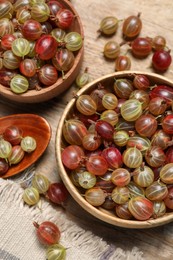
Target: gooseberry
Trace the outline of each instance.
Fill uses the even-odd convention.
[[[36,230],[36,234],[39,241],[41,243],[44,245],[52,245],[58,243],[61,235],[60,231],[57,225],[50,221],[45,221],[40,224],[40,226],[37,222],[33,222],[34,227],[35,225]]]

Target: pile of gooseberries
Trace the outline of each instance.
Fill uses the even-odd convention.
[[[130,57],[126,54],[121,54],[121,46],[126,44],[131,47],[125,51],[130,51],[133,56],[138,59],[142,59],[152,54],[151,65],[155,71],[155,72],[160,73],[165,72],[169,67],[172,61],[172,57],[170,51],[166,45],[166,40],[164,36],[158,35],[152,38],[139,36],[142,29],[142,24],[141,15],[140,13],[137,15],[132,15],[124,19],[122,27],[122,36],[123,40],[122,43],[119,43],[115,40],[111,38],[104,46],[103,51],[105,58],[115,61],[115,71],[120,71],[129,70],[131,67],[131,61]],[[103,35],[109,36],[111,37],[117,32],[120,20],[114,16],[107,16],[102,19],[100,23],[100,28],[98,31]]]
[[[130,74],[125,77],[115,78],[106,85],[106,82],[97,84],[90,90],[78,96],[75,96],[76,100],[73,109],[64,122],[62,130],[63,141],[66,145],[62,148],[61,159],[70,180],[90,205],[112,211],[118,217],[124,219],[129,219],[142,221],[163,216],[167,212],[173,210],[173,118],[173,89],[170,85],[161,84],[156,82],[148,76],[143,74]]]
[[[5,174],[8,172],[9,168],[21,162],[25,155],[31,153],[36,149],[37,145],[36,139],[32,136],[26,135],[28,136],[24,136],[22,128],[18,126],[14,125],[9,125],[3,132],[0,136],[0,176]]]
[[[61,77],[65,80],[65,73],[69,71],[74,65],[76,55],[83,45],[82,35],[72,29],[76,15],[68,8],[59,1],[49,0],[50,1],[42,0],[41,2],[38,0],[15,0],[12,5],[11,0],[2,0],[0,4],[0,40],[0,79],[2,84],[16,94],[20,94],[24,93],[30,89],[34,89],[39,90],[43,87],[47,87],[54,84]]]

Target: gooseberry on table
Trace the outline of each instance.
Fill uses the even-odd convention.
[[[59,260],[65,260],[66,256],[66,248],[60,244],[58,243],[48,246],[48,248],[46,250],[46,255],[48,260],[54,259]]]
[[[172,60],[172,58],[170,54],[170,51],[163,50],[159,50],[157,51],[153,54],[152,61],[152,65],[155,70],[161,72],[163,72],[167,70],[171,64]]]
[[[52,245],[58,243],[60,239],[61,234],[59,229],[57,225],[50,221],[45,221],[40,224],[36,223],[38,222],[33,222],[34,227],[35,225],[36,230],[36,234],[39,241],[41,243],[44,245]]]
[[[130,57],[129,57],[126,55],[120,55],[116,58],[115,63],[115,71],[119,71],[130,70],[131,66],[131,61]]]
[[[48,188],[46,193],[46,197],[52,202],[56,204],[60,204],[64,203],[67,199],[69,195],[68,191],[65,186],[62,182],[59,182],[55,183],[51,183]]]
[[[132,38],[136,37],[141,32],[142,26],[142,22],[140,16],[141,15],[139,12],[139,14],[135,16],[136,15],[132,15],[126,18],[123,23],[123,27],[122,29],[123,35],[125,39]]]
[[[98,31],[98,32],[102,33],[106,35],[111,35],[115,33],[117,31],[118,27],[118,19],[114,16],[107,16],[103,18],[100,23],[100,27]]]

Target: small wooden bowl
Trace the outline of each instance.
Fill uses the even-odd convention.
[[[36,149],[33,152],[29,153],[25,153],[25,155],[21,162],[17,164],[12,165],[6,173],[6,174],[0,176],[2,178],[8,178],[20,173],[26,169],[40,158],[45,151],[50,141],[51,136],[52,132],[51,128],[49,124],[44,118],[39,116],[35,114],[16,114],[7,116],[0,118],[0,135],[2,135],[5,129],[10,126],[14,125],[18,127],[22,130],[22,137],[29,136],[33,137],[36,141],[37,145]]]
[[[152,218],[148,220],[144,221],[132,220],[126,220],[119,218],[113,213],[100,207],[95,207],[89,204],[81,194],[77,187],[73,184],[69,177],[69,173],[64,166],[61,159],[61,155],[62,149],[68,144],[64,140],[62,130],[65,120],[75,117],[72,116],[74,110],[75,104],[76,99],[74,97],[68,104],[65,109],[62,115],[57,128],[56,137],[56,157],[57,161],[58,171],[63,181],[69,192],[77,203],[84,209],[89,213],[94,216],[98,219],[103,221],[103,222],[111,224],[115,226],[118,226],[126,228],[136,228],[140,229],[145,228],[150,228],[162,225],[173,221],[173,212],[166,213],[164,216],[156,218],[157,219]],[[143,72],[135,71],[126,71],[122,72],[118,72],[108,75],[102,77],[88,84],[77,92],[78,96],[89,93],[98,86],[98,83],[100,83],[106,88],[112,86],[115,79],[122,78],[133,79],[134,74],[142,74],[147,76],[151,80],[151,85],[156,83],[161,84],[165,84],[173,87],[173,82],[165,77],[152,73]]]
[[[38,103],[49,100],[57,96],[69,88],[77,76],[80,70],[83,59],[84,49],[84,44],[80,50],[76,52],[75,57],[75,61],[73,66],[69,71],[65,73],[65,79],[63,79],[60,75],[56,83],[50,86],[46,87],[44,87],[40,90],[29,90],[26,92],[22,94],[16,94],[11,91],[10,88],[4,86],[0,84],[0,95],[1,95],[10,100],[12,100],[16,102],[25,103]],[[80,33],[82,37],[83,38],[84,38],[84,34],[83,27],[81,21],[81,20],[78,14],[71,3],[67,0],[61,0],[61,4],[68,9],[71,10],[75,17],[75,18],[72,25],[70,29],[70,31],[74,31]]]

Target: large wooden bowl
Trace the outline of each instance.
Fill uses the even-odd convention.
[[[80,70],[83,58],[84,50],[84,45],[80,50],[75,53],[75,61],[73,67],[66,73],[65,74],[65,79],[63,79],[60,74],[59,78],[56,83],[50,86],[46,87],[44,87],[40,90],[29,90],[26,92],[22,94],[17,94],[13,93],[10,89],[0,84],[0,95],[1,95],[10,100],[12,100],[16,102],[27,103],[38,103],[49,100],[57,96],[69,88],[73,81],[74,81]],[[63,6],[72,11],[75,17],[74,21],[70,29],[70,31],[74,31],[80,33],[84,39],[84,34],[83,27],[81,21],[81,20],[78,14],[71,3],[67,0],[63,0],[60,2],[64,5]]]
[[[72,115],[75,104],[76,99],[74,97],[68,104],[65,109],[62,115],[57,128],[56,139],[56,154],[58,169],[58,171],[61,177],[69,192],[77,203],[84,209],[91,214],[100,220],[113,225],[128,228],[150,228],[165,224],[169,222],[173,221],[173,212],[167,213],[163,216],[156,219],[152,218],[146,221],[130,220],[125,220],[118,218],[115,214],[100,207],[95,207],[89,204],[81,194],[77,187],[74,186],[69,177],[68,172],[64,166],[61,159],[61,154],[63,147],[67,145],[63,138],[62,131],[63,126],[66,119],[72,118]],[[98,87],[98,83],[100,83],[107,88],[113,85],[114,80],[120,78],[125,78],[132,79],[134,74],[142,74],[148,76],[148,77],[153,85],[156,83],[161,84],[165,84],[173,87],[173,82],[165,77],[152,73],[141,72],[135,71],[128,71],[124,72],[117,72],[100,78],[88,84],[83,88],[77,92],[77,95],[85,94]]]

